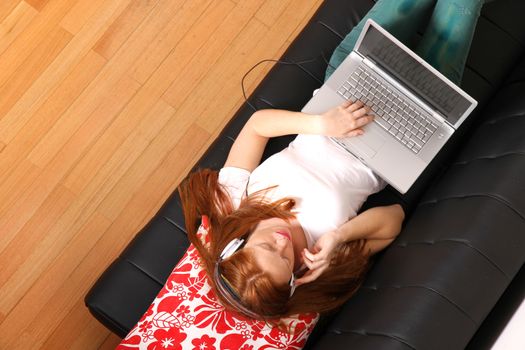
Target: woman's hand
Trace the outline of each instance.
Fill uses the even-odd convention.
[[[340,105],[329,110],[322,115],[322,129],[321,133],[326,136],[339,137],[352,137],[364,134],[361,128],[372,121],[374,117],[368,114],[370,112],[370,108],[365,106],[361,101],[353,102],[349,100],[344,102]]]
[[[314,281],[316,279],[329,267],[334,252],[336,247],[343,242],[340,234],[336,231],[330,231],[330,232],[323,234],[317,241],[312,249],[313,253],[306,249],[303,250],[302,255],[304,264],[308,267],[309,271],[295,282],[297,286]]]

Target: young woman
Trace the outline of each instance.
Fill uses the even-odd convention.
[[[331,311],[344,303],[359,287],[369,266],[370,257],[390,244],[400,232],[405,213],[399,204],[369,209],[357,215],[359,209],[369,195],[383,189],[386,183],[358,160],[331,141],[329,137],[358,137],[364,132],[362,128],[375,119],[370,109],[359,101],[349,101],[320,115],[312,115],[282,110],[260,110],[254,113],[238,135],[220,172],[205,170],[190,175],[180,187],[180,191],[189,237],[200,253],[213,288],[222,304],[249,317],[261,319],[274,319],[298,313]],[[483,0],[379,0],[368,14],[348,35],[332,56],[326,76],[330,75],[352,49],[366,19],[372,18],[406,44],[420,26],[427,11],[434,10],[429,25],[416,51],[431,64],[456,83],[460,81],[476,23]],[[288,147],[260,164],[263,151],[270,137],[299,134]],[[209,218],[211,243],[205,248],[196,235],[196,225],[202,214]]]

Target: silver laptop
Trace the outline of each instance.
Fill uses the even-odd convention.
[[[365,134],[350,138],[332,138],[332,140],[359,159],[401,193],[406,193],[419,176],[451,136],[478,104],[475,100],[372,20],[368,19],[354,49],[302,110],[305,114],[320,114],[348,99],[355,101],[360,100],[372,109],[375,120],[364,127]]]

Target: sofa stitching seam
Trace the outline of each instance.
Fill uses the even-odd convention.
[[[511,119],[518,118],[522,118],[524,117],[523,113],[518,113],[520,114],[516,114],[506,115],[506,116],[495,119],[491,119],[487,120],[480,124],[480,127],[488,125],[493,126],[494,124],[498,124],[498,123],[507,121]]]
[[[161,282],[156,278],[142,268],[140,266],[126,258],[125,261],[126,262],[144,274],[152,280],[161,286],[161,287],[164,286],[164,282]]]
[[[324,27],[338,37],[342,40],[344,39],[344,36],[343,36],[336,31],[327,24],[320,20],[317,20],[317,23]]]
[[[491,194],[475,193],[473,194],[444,197],[438,199],[434,199],[420,202],[417,207],[420,207],[426,205],[434,205],[443,201],[447,200],[458,199],[462,199],[476,197],[483,197],[492,199],[503,204],[514,212],[522,219],[525,221],[525,216],[516,209],[512,207],[511,203],[510,203],[503,198],[499,196]]]
[[[482,18],[493,25],[504,33],[510,38],[514,41],[522,46],[524,46],[525,43],[518,39],[514,34],[509,31],[505,29],[498,23],[493,20],[489,17],[485,15],[481,15],[480,17]]]
[[[473,324],[479,327],[479,324],[464,310],[460,306],[450,299],[437,290],[433,288],[427,286],[421,285],[388,285],[384,286],[364,286],[360,287],[370,289],[377,291],[380,289],[395,288],[393,289],[411,288],[415,288],[424,289],[430,291],[435,294],[444,299],[462,313],[469,319],[471,320]]]
[[[103,319],[110,324],[117,329],[118,329],[119,333],[118,335],[120,336],[123,334],[127,334],[131,331],[130,330],[123,327],[116,321],[111,318],[108,313],[105,312],[103,308],[96,307],[90,306],[90,308],[94,313],[94,315],[101,315],[105,318]]]
[[[488,156],[484,156],[471,159],[452,163],[451,165],[467,165],[473,162],[481,160],[493,160],[504,157],[516,155],[519,156],[525,156],[525,151],[511,151],[509,152],[505,152],[500,154]]]
[[[395,246],[403,248],[410,245],[419,244],[429,244],[431,245],[439,243],[448,243],[452,242],[464,245],[475,251],[482,256],[491,264],[498,270],[510,281],[510,276],[497,264],[479,249],[470,244],[466,240],[452,239],[442,239],[434,241],[424,241],[408,242],[398,243],[393,246]]]
[[[401,338],[388,334],[381,333],[377,332],[371,332],[364,330],[360,330],[352,329],[348,330],[336,329],[338,330],[333,329],[328,332],[334,333],[338,335],[344,333],[354,333],[359,335],[370,336],[386,337],[392,339],[393,339],[415,350],[416,348],[408,343],[407,341]]]
[[[162,216],[162,218],[163,218],[171,224],[175,226],[177,228],[186,233],[185,229],[181,227],[181,226],[171,219],[165,216]]]

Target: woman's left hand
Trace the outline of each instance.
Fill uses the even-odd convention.
[[[322,235],[312,248],[313,253],[306,249],[303,250],[302,255],[304,264],[308,267],[309,271],[295,282],[297,286],[314,281],[329,267],[335,248],[342,242],[340,234],[336,231],[331,231]]]

